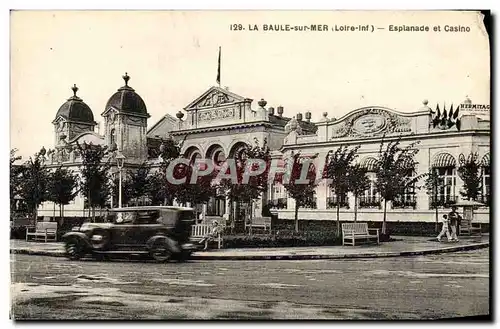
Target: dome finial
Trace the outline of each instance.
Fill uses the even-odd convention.
[[[74,86],[71,88],[74,94],[74,97],[76,97],[76,94],[79,89],[76,85],[75,83]]]
[[[126,71],[124,76],[122,76],[122,77],[125,82],[125,85],[128,86],[128,82],[130,79],[130,75],[129,77],[127,72]]]

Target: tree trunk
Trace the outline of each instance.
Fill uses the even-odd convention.
[[[60,223],[61,227],[64,223],[64,205],[62,205],[61,208],[61,225]]]
[[[438,233],[439,229],[439,225],[438,220],[439,222],[439,216],[437,204],[435,206],[435,233]]]
[[[294,217],[295,221],[295,232],[299,233],[298,213],[299,208],[299,204],[296,199],[295,208],[295,213]]]
[[[59,226],[61,225],[62,221],[62,204],[59,204],[59,219],[58,223],[59,221]]]
[[[252,228],[253,212],[253,202],[254,201],[250,202],[249,213],[249,225],[250,223],[249,230],[249,234],[251,237],[252,233]]]
[[[437,234],[439,231],[439,218],[437,202],[437,187],[435,184],[434,189],[434,194],[435,212],[435,233]]]
[[[358,211],[357,206],[358,198],[356,194],[354,197],[355,202],[354,205],[354,222],[358,221],[357,220],[357,209]]]
[[[340,231],[340,202],[340,197],[338,194],[337,197],[336,213],[337,219],[337,227],[336,236],[339,237],[341,232]]]
[[[384,197],[384,212],[383,219],[382,230],[382,234],[386,235],[386,209],[387,201]]]

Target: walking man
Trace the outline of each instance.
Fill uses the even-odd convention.
[[[441,238],[442,238],[445,233],[449,242],[451,241],[451,237],[449,232],[448,221],[448,217],[445,213],[442,218],[442,229],[437,238],[438,241],[441,242]]]
[[[460,219],[460,215],[456,212],[457,208],[456,206],[452,206],[452,210],[449,212],[448,217],[450,224],[451,231],[451,235],[452,241],[458,241],[457,232],[457,226]]]

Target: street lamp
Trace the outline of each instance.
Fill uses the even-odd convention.
[[[122,206],[122,169],[124,165],[125,156],[123,154],[119,153],[116,157],[117,164],[119,171],[119,208],[123,207]]]

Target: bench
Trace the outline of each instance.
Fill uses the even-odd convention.
[[[362,240],[368,242],[371,240],[376,240],[378,245],[380,243],[379,238],[379,229],[369,229],[367,223],[342,223],[342,245],[350,245],[355,246],[355,240]],[[370,231],[375,231],[375,234],[370,234]]]
[[[251,222],[245,222],[245,230],[248,228],[261,228],[265,230],[263,231],[269,230],[270,233],[271,229],[271,217],[254,217]]]
[[[466,220],[462,219],[460,222],[459,231],[459,235],[467,235],[471,236],[477,234],[481,237],[481,224],[479,223],[472,223],[471,220]]]
[[[191,240],[195,241],[199,241],[209,235],[212,230],[213,226],[210,224],[194,224],[196,225],[192,225],[192,227]],[[211,238],[212,241],[216,241],[218,244],[218,249],[221,249],[223,241],[220,231],[219,231],[216,237]]]
[[[28,241],[29,237],[33,237],[36,242],[40,239],[46,242],[51,241],[57,241],[57,222],[38,222],[35,227],[28,227],[26,233],[26,241]]]

